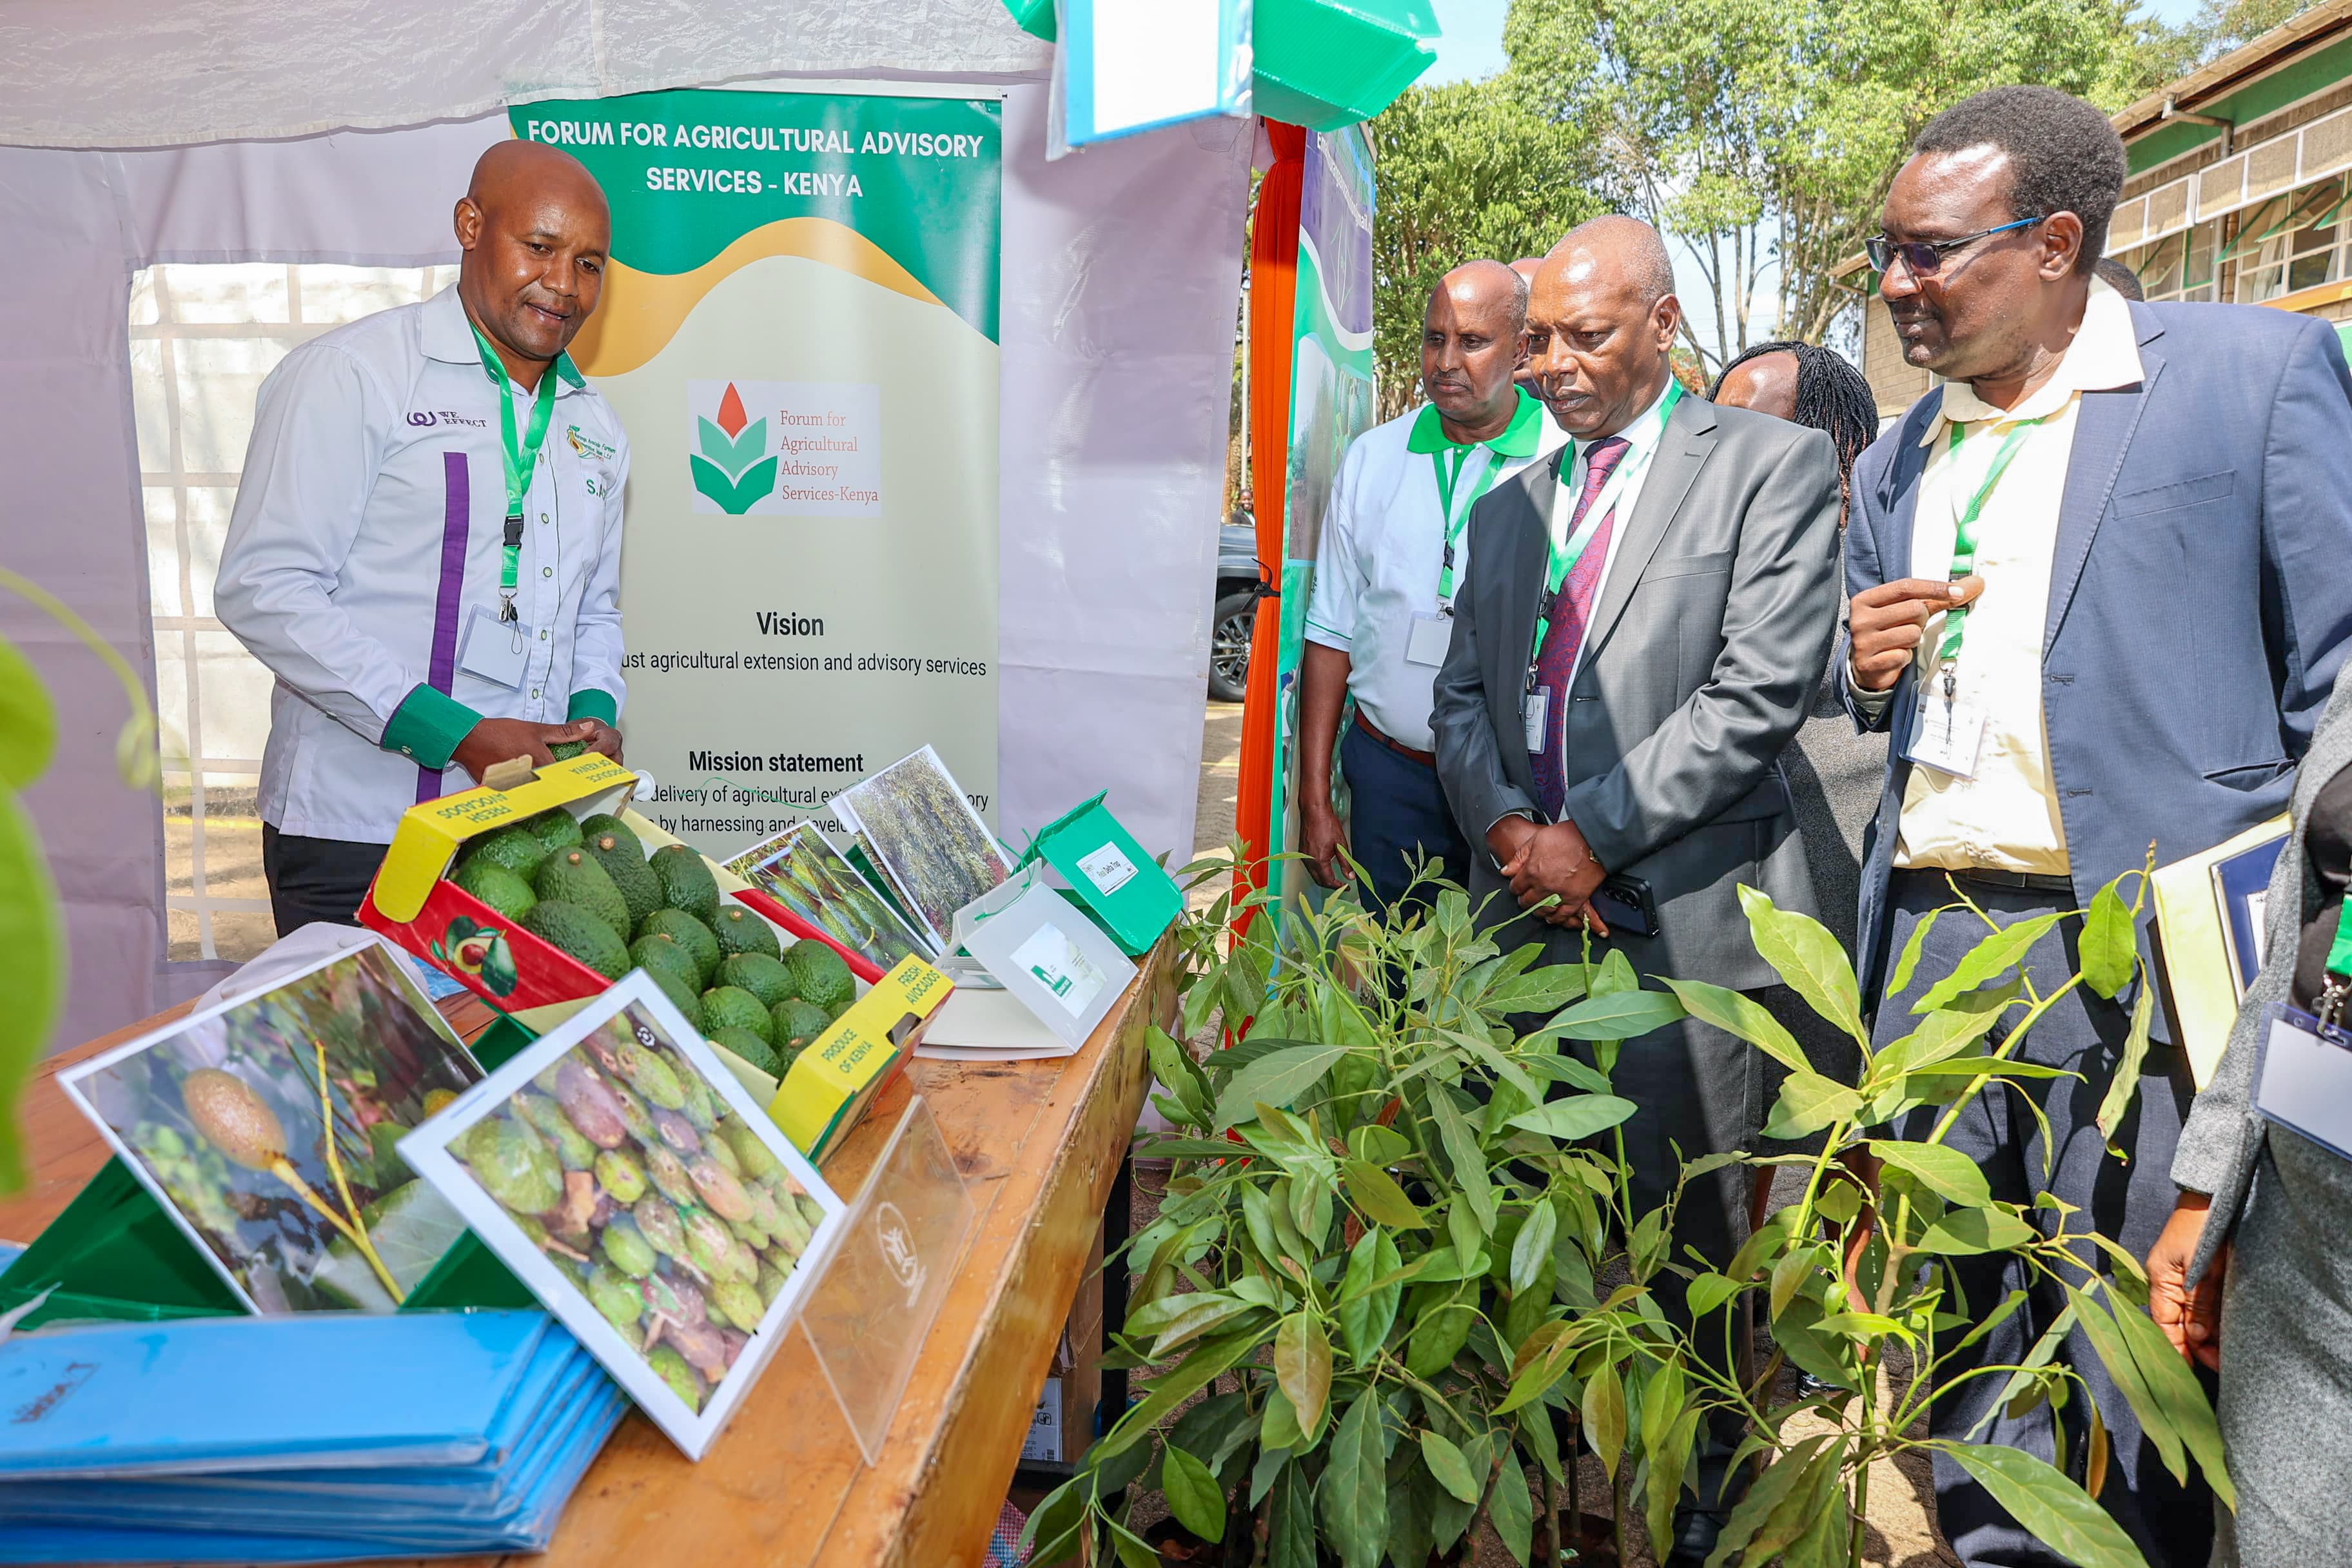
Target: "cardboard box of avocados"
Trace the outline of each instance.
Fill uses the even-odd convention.
[[[359,918],[402,947],[434,963],[534,1036],[555,1026],[634,967],[647,949],[620,940],[659,933],[694,956],[677,963],[670,996],[691,1019],[719,978],[716,967],[740,952],[786,960],[799,940],[736,896],[750,886],[629,808],[636,775],[591,752],[498,782],[417,805],[404,815]],[[819,942],[830,963],[819,962],[825,991],[803,997],[816,1012],[746,1007],[739,992],[725,1019],[704,1017],[699,1025],[730,1068],[764,1101],[810,1103],[797,1122],[830,1131],[828,1150],[903,1065],[919,1029],[897,1052],[857,1052],[845,1061],[796,1073],[797,1056],[814,1056],[870,988]],[[750,1043],[737,1055],[720,1037],[744,1027],[787,1062],[782,1085]],[[802,965],[787,961],[796,992],[809,989]]]

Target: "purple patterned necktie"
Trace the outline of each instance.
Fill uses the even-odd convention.
[[[1549,689],[1542,749],[1531,757],[1538,803],[1548,821],[1559,819],[1567,788],[1564,734],[1569,683],[1588,627],[1597,587],[1613,533],[1614,503],[1561,585],[1537,661],[1537,688]],[[1571,538],[1629,447],[1624,437],[1612,436],[1594,443],[1589,452],[1584,480],[1568,531]]]

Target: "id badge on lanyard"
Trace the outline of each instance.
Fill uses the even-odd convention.
[[[2254,1093],[2255,1109],[2266,1119],[2352,1160],[2352,1035],[2345,1026],[2347,1000],[2352,1002],[2352,899],[2342,905],[2326,965],[2325,984],[2314,1016],[2283,1004],[2271,1005]]]
[[[526,506],[539,457],[551,418],[558,373],[552,363],[542,371],[526,431],[518,437],[510,382],[504,365],[478,326],[473,329],[485,369],[498,388],[500,415],[501,452],[506,503],[501,545],[499,621],[520,627],[514,602],[518,591],[520,551],[524,532]]]
[[[1903,752],[1904,758],[1960,780],[1974,778],[1987,725],[1986,715],[1973,703],[1958,700],[1958,662],[1963,646],[1969,605],[1960,605],[1948,611],[1937,653],[1940,669],[1935,690],[1923,689]],[[1957,581],[1974,573],[1977,554],[1977,524],[1986,502],[2032,428],[2043,421],[2036,419],[2022,422],[2002,441],[1982,483],[1955,513],[1954,545],[1948,580]],[[1964,439],[1964,428],[1958,422],[1951,424],[1948,459],[1957,465]]]

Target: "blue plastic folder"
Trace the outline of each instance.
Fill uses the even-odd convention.
[[[544,1549],[573,1488],[626,1410],[627,1399],[567,1331],[540,1311],[195,1320],[22,1336],[0,1344],[0,1563],[129,1562],[303,1562]]]

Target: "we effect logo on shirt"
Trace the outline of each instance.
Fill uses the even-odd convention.
[[[419,410],[408,412],[404,420],[410,426],[429,427],[436,426],[460,426],[477,428],[487,428],[488,419],[467,417],[451,410],[430,411]]]
[[[879,516],[881,509],[878,384],[741,381],[689,381],[688,448],[697,513],[746,515]]]

